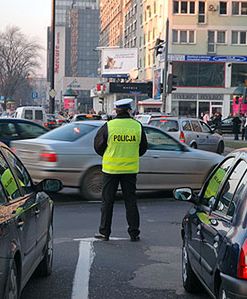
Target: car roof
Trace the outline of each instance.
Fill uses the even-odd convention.
[[[150,121],[163,119],[167,119],[170,120],[168,119],[175,120],[198,120],[202,121],[202,120],[198,118],[186,117],[181,116],[177,117],[173,116],[161,116],[159,117],[155,117],[150,120]]]
[[[20,118],[0,118],[0,123],[20,123],[33,124],[38,126],[44,128],[43,126],[33,121]]]

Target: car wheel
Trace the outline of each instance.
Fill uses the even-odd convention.
[[[80,192],[83,198],[89,200],[100,200],[101,198],[103,181],[103,177],[102,172],[100,167],[95,167],[91,169],[85,174],[85,175],[82,181],[80,189]]]
[[[226,290],[223,288],[222,283],[219,290],[219,293],[217,299],[227,299],[227,295]]]
[[[193,143],[189,146],[192,148],[197,149],[197,144],[195,143]]]
[[[198,291],[199,289],[200,283],[194,272],[191,267],[190,262],[188,258],[188,254],[185,245],[183,245],[182,252],[182,275],[183,285],[185,290],[190,293],[194,293]]]
[[[217,151],[215,151],[219,154],[223,154],[224,152],[224,144],[225,143],[221,142],[218,144]]]
[[[53,255],[53,229],[52,222],[49,227],[47,242],[45,248],[45,254],[42,260],[36,270],[36,274],[43,277],[48,276],[52,273]]]
[[[18,273],[15,260],[14,262],[13,260],[9,274],[9,276],[7,282],[6,294],[5,298],[8,299],[18,299],[19,297],[18,277]]]

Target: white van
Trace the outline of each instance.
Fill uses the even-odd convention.
[[[22,107],[18,107],[15,112],[14,117],[15,118],[20,118],[30,120],[40,124],[44,126],[46,126],[47,122],[47,116],[44,108],[43,107],[35,106],[24,106]]]

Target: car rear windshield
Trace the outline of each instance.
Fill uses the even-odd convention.
[[[45,134],[40,137],[42,139],[47,139],[63,141],[67,141],[72,142],[86,135],[98,127],[94,126],[93,126],[85,124],[77,124],[71,123],[66,125],[65,125],[49,132]]]
[[[157,120],[151,120],[149,124],[153,126],[157,127],[167,132],[175,132],[179,131],[179,127],[178,122],[177,120],[165,119],[161,119]]]

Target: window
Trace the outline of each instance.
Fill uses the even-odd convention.
[[[33,118],[33,111],[31,110],[25,110],[24,118],[30,120],[34,119]]]
[[[247,64],[235,63],[233,63],[232,66],[232,73],[231,78],[232,76],[231,86],[234,87],[238,86],[239,85],[244,83],[246,79],[247,69]]]
[[[194,120],[192,120],[191,123],[193,130],[193,131],[198,132],[202,132],[201,126],[200,125],[198,121]]]
[[[173,72],[177,77],[178,82],[178,86],[195,86],[199,87],[199,86],[203,87],[207,86],[218,87],[224,87],[225,77],[225,67],[224,63],[214,63],[192,62],[183,62],[173,61]]]
[[[16,131],[15,125],[12,123],[0,123],[0,136],[3,138],[7,138],[16,137],[18,135]]]
[[[195,33],[194,31],[186,30],[172,30],[172,42],[175,43],[180,43],[182,44],[187,43],[191,44],[195,43]]]
[[[220,1],[219,6],[219,11],[220,15],[226,15],[227,13],[227,2],[223,1]]]
[[[183,1],[179,0],[177,1],[173,1],[173,13],[176,14],[195,14],[195,1]]]
[[[39,138],[44,139],[49,139],[54,140],[67,141],[71,142],[75,141],[83,136],[87,135],[88,134],[94,130],[98,129],[98,127],[81,123],[81,124],[76,123],[72,123],[65,126],[60,127],[55,130],[50,131],[44,135],[43,135]]]
[[[224,31],[208,31],[208,44],[214,44],[215,42],[219,44],[225,44],[226,42],[226,32]]]
[[[26,139],[30,138],[34,138],[38,137],[43,134],[48,132],[47,131],[45,128],[44,128],[40,126],[33,124],[22,123],[18,123],[17,128],[18,128],[18,132],[20,136],[21,137]]]
[[[205,133],[211,133],[211,129],[210,128],[206,123],[202,122],[200,122],[202,128],[202,132]]]
[[[246,45],[247,43],[246,35],[246,31],[232,31],[232,45]]]
[[[232,4],[232,15],[247,15],[247,2],[245,1],[233,1]]]
[[[151,150],[166,150],[177,151],[181,151],[181,147],[179,143],[166,134],[154,129],[150,128],[144,128],[146,135],[148,143],[148,149]]]
[[[224,179],[227,172],[233,163],[234,159],[235,158],[229,158],[226,160],[215,170],[206,184],[203,191],[202,190],[201,198],[203,203],[209,206],[209,201],[212,197],[215,198],[216,198],[217,193],[218,195],[219,188]]]
[[[205,23],[205,2],[201,1],[199,1],[198,14],[198,23]]]
[[[247,165],[245,161],[241,161],[234,169],[225,183],[222,189],[216,209],[218,211],[229,216],[233,216],[233,214],[235,210],[236,204],[233,200],[234,195],[237,188],[240,182],[240,180],[246,171],[247,167]]]
[[[22,189],[24,194],[27,194],[33,192],[32,181],[27,171],[23,165],[12,152],[11,152],[7,149],[4,148],[3,151],[7,158],[17,177],[19,181],[19,185],[20,185]]]
[[[224,31],[217,31],[217,43],[221,44],[225,44],[226,42],[226,32]]]
[[[21,194],[15,179],[13,174],[6,161],[4,157],[0,153],[0,180],[6,194],[10,200],[13,200],[19,198],[17,197],[21,197]]]
[[[192,131],[192,129],[191,125],[189,121],[183,121],[182,123],[182,127],[183,131]]]
[[[167,132],[178,132],[179,128],[178,123],[178,121],[174,120],[164,119],[166,118],[158,120],[151,120],[149,124],[153,126],[155,126],[162,129],[163,130]]]

